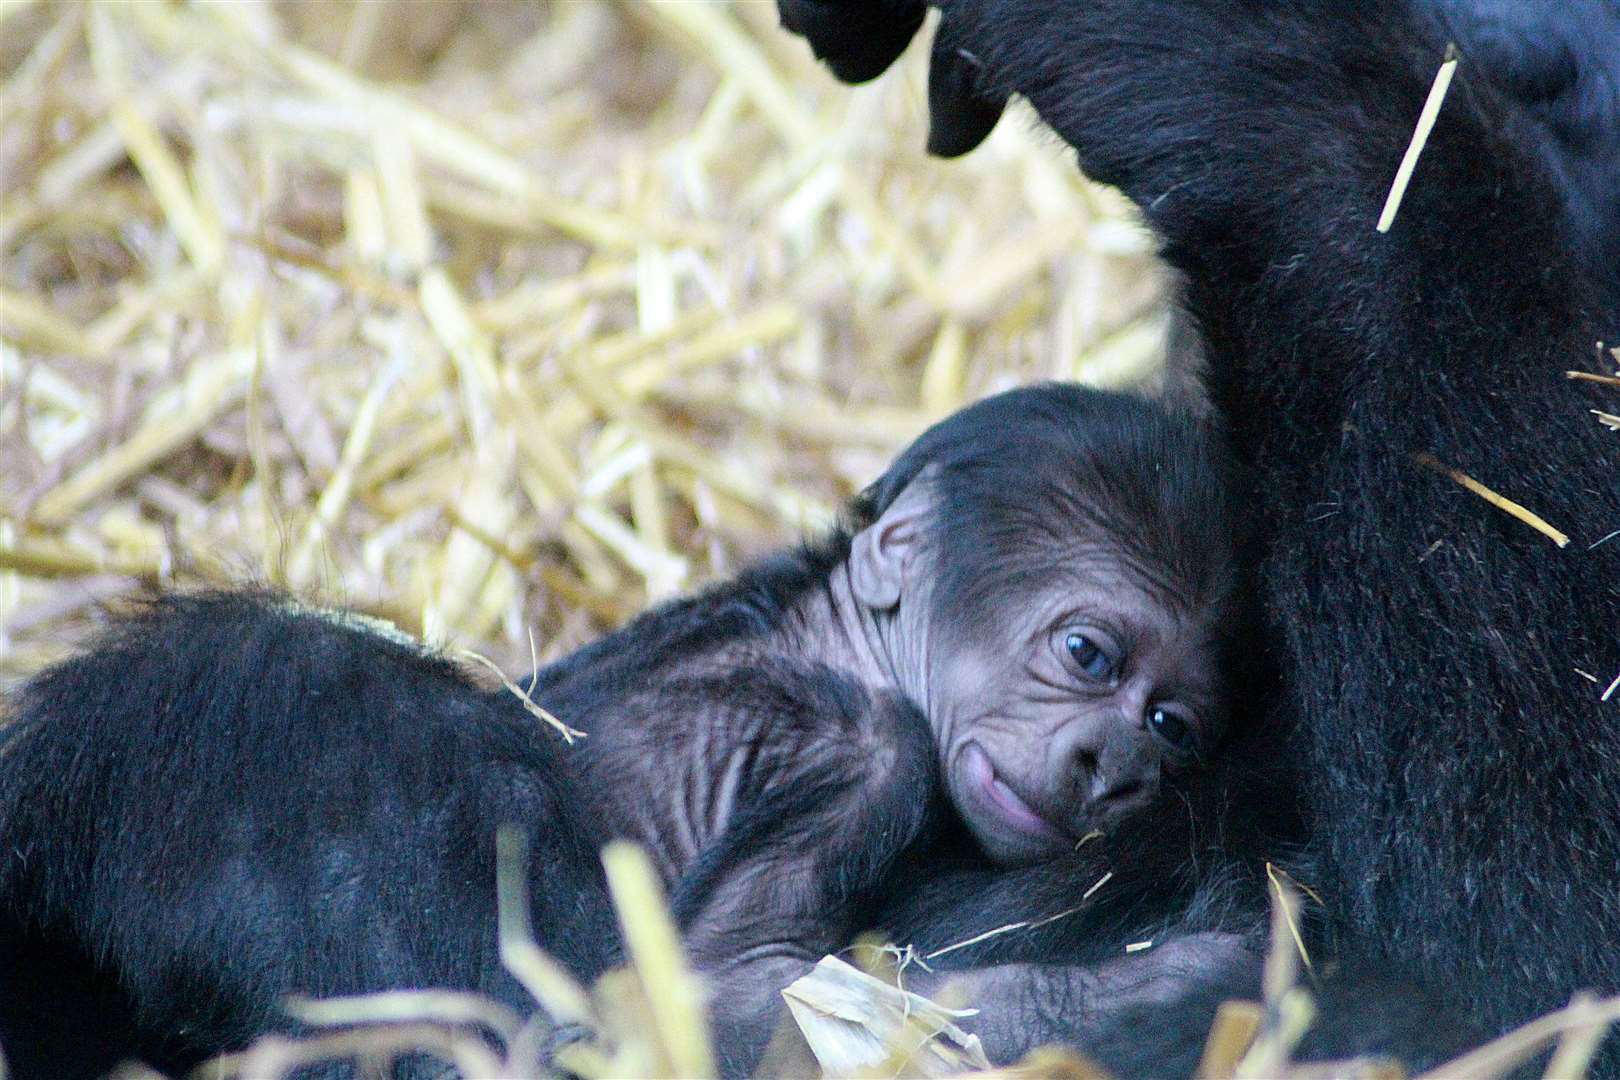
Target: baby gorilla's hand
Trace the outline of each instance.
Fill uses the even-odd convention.
[[[780,991],[867,926],[898,859],[913,843],[922,843],[943,812],[935,744],[928,722],[914,704],[891,691],[874,693],[821,665],[761,662],[738,671],[725,671],[725,688],[695,695],[706,700],[756,703],[757,712],[732,718],[725,730],[745,734],[736,747],[735,794],[719,832],[694,859],[674,887],[671,902],[689,958],[714,991],[715,1043],[724,1075],[748,1075],[783,1009]],[[765,720],[763,735],[751,726],[750,716]]]

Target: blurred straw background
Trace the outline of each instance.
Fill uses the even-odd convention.
[[[1042,377],[1122,386],[1156,378],[1166,335],[1162,291],[1148,239],[1118,197],[1083,182],[1059,145],[1015,110],[980,151],[954,164],[926,158],[925,49],[868,87],[838,85],[777,22],[770,2],[363,0],[71,3],[0,0],[0,682],[14,680],[71,648],[105,604],[157,587],[260,583],[375,614],[435,643],[471,648],[526,671],[531,631],[543,658],[564,652],[643,607],[821,525],[925,423],[988,391]]]

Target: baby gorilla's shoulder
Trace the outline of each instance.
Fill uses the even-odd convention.
[[[695,735],[725,751],[747,750],[756,771],[803,771],[805,754],[814,758],[817,772],[835,760],[864,764],[886,774],[905,762],[930,763],[935,755],[927,719],[916,705],[895,691],[868,687],[848,673],[822,663],[763,649],[737,648],[679,670],[637,695],[633,706],[645,722],[687,739]]]

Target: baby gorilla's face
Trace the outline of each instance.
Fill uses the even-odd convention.
[[[1003,865],[1034,861],[1076,846],[1093,832],[1106,833],[1123,819],[1154,807],[1164,770],[1192,766],[1213,748],[1220,734],[1214,618],[1220,613],[1195,609],[1114,553],[1093,551],[997,607],[1000,618],[950,621],[930,639],[927,702],[950,798],[990,857]]]

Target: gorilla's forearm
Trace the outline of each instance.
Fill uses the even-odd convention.
[[[1583,550],[1620,520],[1614,443],[1586,414],[1603,402],[1562,376],[1601,340],[1613,340],[1620,311],[1570,253],[1556,188],[1514,137],[1511,110],[1474,71],[1459,72],[1390,233],[1373,229],[1441,54],[1399,4],[1266,4],[953,0],[944,10],[996,86],[1021,92],[1076,149],[1081,167],[1131,194],[1188,278],[1187,302],[1208,343],[1210,388],[1239,450],[1252,462],[1264,530],[1263,589],[1279,648],[1289,711],[1302,725],[1311,802],[1324,827],[1324,886],[1353,929],[1349,944],[1415,974],[1442,981],[1494,1028],[1557,1005],[1579,986],[1620,986],[1610,882],[1620,851],[1612,793],[1620,783],[1620,736],[1611,711],[1569,668],[1616,670],[1620,544]],[[1580,552],[1560,553],[1540,534],[1414,463],[1426,453],[1496,489],[1527,495],[1540,515],[1575,533]],[[1436,718],[1465,740],[1436,736]]]
[[[1390,234],[1373,231],[1443,51],[1403,3],[1176,3],[1135,0],[945,0],[942,25],[975,60],[982,94],[1021,93],[1072,147],[1087,175],[1118,186],[1138,204],[1165,245],[1166,258],[1189,274],[1190,305],[1219,360],[1211,372],[1214,391],[1282,407],[1295,425],[1236,423],[1234,435],[1273,448],[1281,435],[1295,440],[1302,409],[1342,409],[1361,381],[1414,352],[1459,372],[1489,365],[1492,377],[1524,378],[1524,360],[1587,351],[1597,334],[1558,219],[1559,192],[1511,135],[1516,115],[1465,64],[1440,115]],[[1319,437],[1322,449],[1333,452],[1351,415],[1334,415]],[[1479,379],[1471,398],[1495,415],[1489,388]],[[1402,392],[1424,394],[1417,380],[1401,380]],[[1490,320],[1490,311],[1512,311],[1512,320]]]
[[[1017,869],[918,873],[913,888],[890,904],[887,937],[913,948],[930,970],[908,969],[907,988],[980,1011],[963,1025],[981,1037],[993,1062],[1008,1065],[1038,1046],[1073,1046],[1125,1076],[1190,1074],[1219,1003],[1229,998],[1257,999],[1266,921],[1262,888],[1241,863],[1212,852],[1196,878],[1175,862],[1187,858],[1193,838],[1168,827],[1156,845],[1128,830],[1094,841],[1069,857]],[[1200,822],[1215,830],[1217,820]]]

